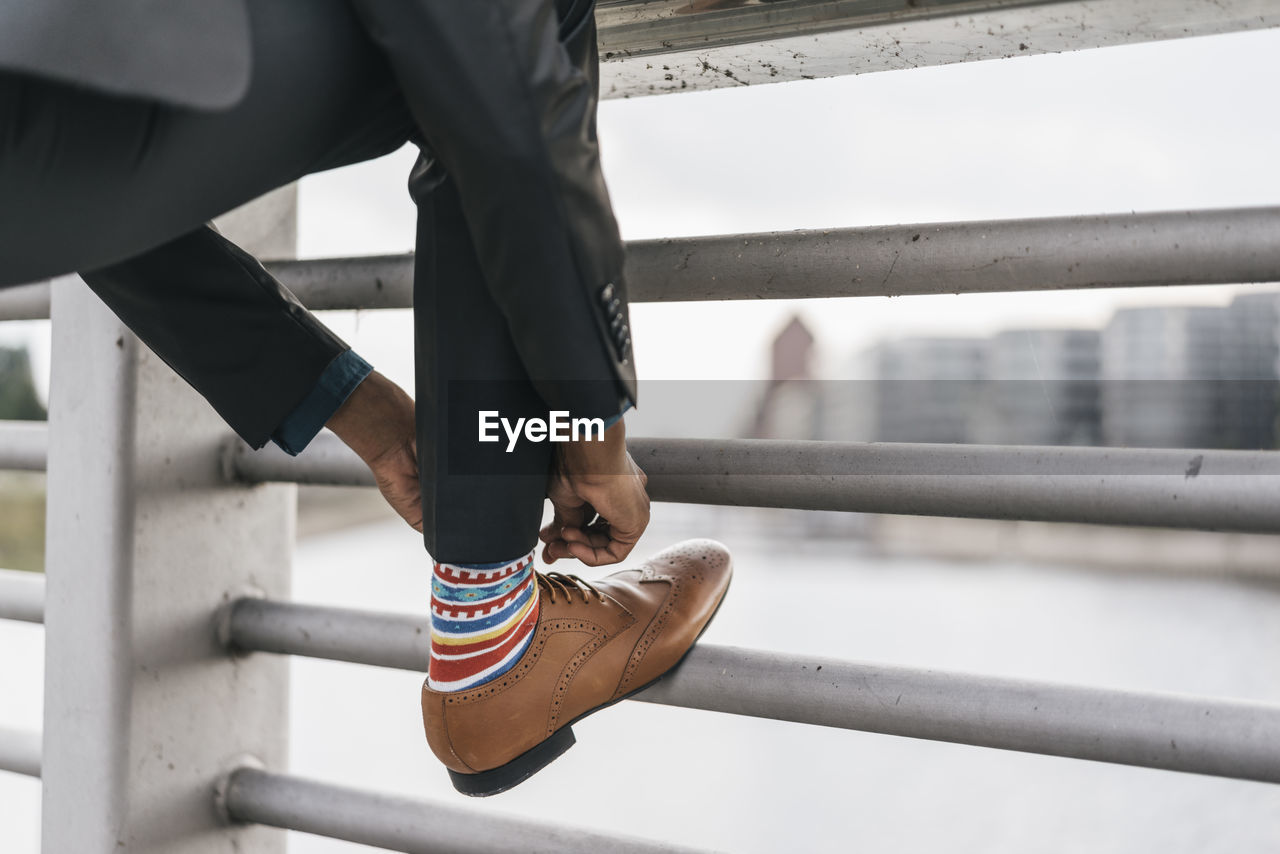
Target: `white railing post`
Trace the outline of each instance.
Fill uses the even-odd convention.
[[[53,369],[49,432],[45,700],[43,740],[43,851],[83,854],[243,852],[281,854],[285,833],[268,827],[225,825],[215,806],[215,785],[247,755],[276,770],[287,762],[288,663],[274,656],[230,657],[218,641],[216,616],[221,605],[249,591],[284,597],[289,593],[297,487],[227,485],[220,470],[219,447],[228,430],[208,405],[133,336],[84,285],[67,281],[53,289]]]

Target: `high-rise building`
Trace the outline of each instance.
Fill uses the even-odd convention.
[[[972,440],[980,443],[1048,445],[1097,445],[1100,439],[1101,421],[1099,394],[1100,356],[1100,334],[1092,330],[1064,329],[1025,329],[1000,332],[989,340],[985,363],[985,380],[982,390],[984,403],[975,422]]]
[[[1231,430],[1229,446],[1253,449],[1280,449],[1280,291],[1271,290],[1237,295],[1229,307],[1234,357],[1233,372],[1226,382],[1228,397],[1224,413]]]
[[[1125,308],[1116,312],[1102,334],[1101,359],[1102,438],[1105,445],[1143,447],[1220,447],[1229,442],[1229,432],[1224,415],[1227,398],[1224,382],[1236,371],[1231,313],[1222,308],[1199,306]]]
[[[859,356],[856,372],[867,378],[834,383],[828,408],[832,415],[824,431],[826,438],[899,442],[960,443],[970,441],[974,420],[979,416],[986,346],[984,339],[923,337],[884,341]]]

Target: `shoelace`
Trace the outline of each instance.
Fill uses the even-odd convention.
[[[575,575],[556,572],[535,573],[538,583],[547,591],[552,604],[556,601],[557,591],[563,594],[568,601],[572,601],[574,592],[581,594],[584,604],[590,603],[592,595],[600,602],[613,601],[618,604],[613,597],[598,589],[590,583]]]

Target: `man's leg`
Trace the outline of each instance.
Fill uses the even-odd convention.
[[[14,73],[0,73],[0,286],[110,265],[191,232],[215,216],[309,173],[394,150],[407,139],[413,126],[388,67],[343,0],[274,0],[249,4],[255,64],[251,87],[243,100],[229,110],[212,112],[178,109],[138,99],[116,98]]]
[[[478,797],[504,791],[530,777],[574,743],[573,721],[633,693],[661,676],[681,658],[711,619],[727,588],[732,566],[724,546],[708,540],[692,541],[659,553],[645,565],[590,583],[568,575],[535,572],[533,554],[555,446],[548,442],[515,441],[479,442],[479,412],[492,411],[509,420],[547,416],[547,408],[525,372],[505,317],[489,293],[453,181],[445,179],[432,188],[414,182],[420,215],[415,273],[418,445],[421,466],[425,540],[434,560],[431,605],[431,657],[422,699],[426,738],[460,792]],[[621,468],[586,472],[603,494],[615,494],[619,483],[636,488],[644,505],[630,515],[648,516],[642,476],[621,448]],[[579,501],[577,524],[606,540],[582,518],[597,509]],[[623,518],[602,502],[602,514]]]

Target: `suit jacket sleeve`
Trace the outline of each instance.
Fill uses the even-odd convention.
[[[592,0],[561,0],[562,16],[554,0],[360,0],[355,5],[371,35],[386,52],[436,164],[420,165],[411,184],[420,194],[444,176],[455,183],[487,284],[508,322],[520,358],[548,408],[569,410],[576,416],[609,417],[635,401],[636,393],[625,285],[622,280],[623,248],[600,168],[595,122],[598,91],[596,42]]]

